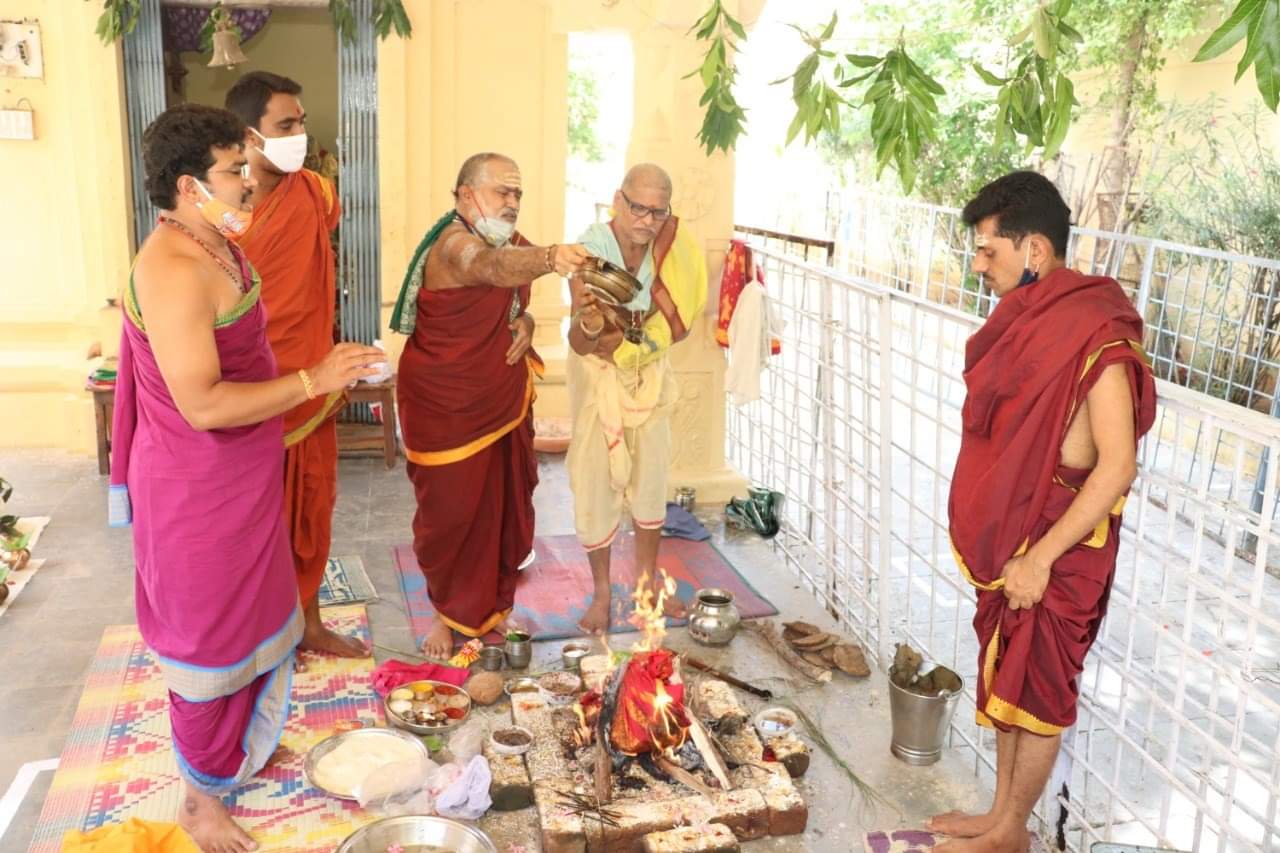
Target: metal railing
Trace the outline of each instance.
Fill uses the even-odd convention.
[[[734,232],[761,238],[765,247],[771,247],[770,241],[781,243],[785,253],[797,253],[806,260],[810,260],[810,250],[814,249],[824,254],[826,265],[833,265],[836,245],[834,240],[815,238],[750,226],[734,225]]]
[[[1043,802],[1037,813],[1049,838],[1057,811],[1067,810],[1067,847],[1082,851],[1099,839],[1205,851],[1280,849],[1280,615],[1280,579],[1267,568],[1277,557],[1275,465],[1262,478],[1260,506],[1254,507],[1258,460],[1280,448],[1280,421],[1161,380],[1158,420],[1140,448],[1140,474],[1129,503],[1108,612],[1080,682],[1080,720],[1063,738],[1071,798]],[[975,596],[952,562],[947,531],[947,498],[959,437],[964,342],[981,320],[923,295],[849,276],[765,249],[756,249],[773,303],[785,324],[782,349],[762,378],[762,399],[728,411],[727,454],[744,475],[785,493],[783,527],[775,546],[806,587],[887,667],[895,641],[909,642],[928,657],[956,668],[966,680],[966,693],[952,727],[952,746],[971,754],[977,775],[994,780],[994,740],[974,723],[978,647],[971,625]]]
[[[1280,261],[1239,255],[1128,234],[1077,227],[1072,229],[1067,263],[1086,273],[1113,277],[1121,283],[1148,325],[1147,347],[1158,377],[1260,411],[1280,416],[1280,396],[1275,392],[1280,370]],[[960,210],[858,191],[835,193],[828,199],[829,231],[836,239],[835,269],[984,317],[995,299],[970,270],[973,256],[972,233],[960,222]]]

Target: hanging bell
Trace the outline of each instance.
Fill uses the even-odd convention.
[[[238,33],[232,28],[230,16],[224,14],[217,23],[215,31],[212,35],[212,57],[207,67],[231,67],[248,61],[240,46]]]

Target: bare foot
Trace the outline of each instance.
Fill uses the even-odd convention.
[[[315,625],[307,624],[299,648],[304,651],[349,658],[367,657],[370,653],[364,643],[354,638],[339,634],[321,624]]]
[[[981,814],[970,814],[958,811],[953,811],[935,816],[926,822],[925,826],[929,831],[957,838],[972,838],[980,836],[990,831],[995,827],[997,820],[995,815],[991,813]]]
[[[1030,846],[1030,833],[1024,828],[1010,827],[998,825],[987,832],[977,837],[951,840],[935,847],[935,853],[1028,853]]]
[[[287,747],[279,745],[268,760],[266,766],[273,766],[287,762],[296,756],[295,752]]]
[[[610,626],[610,617],[611,597],[607,594],[595,594],[584,615],[578,623],[578,627],[585,633],[592,635],[604,635]]]
[[[432,621],[421,647],[424,657],[435,660],[446,660],[452,655],[453,647],[453,630],[441,620],[437,618]]]
[[[233,820],[221,800],[216,797],[200,792],[187,785],[184,798],[179,810],[178,822],[204,853],[246,853],[258,850],[258,844],[240,827]]]
[[[355,639],[341,635],[327,628],[322,621],[317,596],[304,607],[304,634],[299,646],[302,651],[313,652],[347,658],[367,657],[370,653],[363,643]]]
[[[680,599],[674,596],[670,596],[664,600],[664,616],[673,619],[681,619],[687,617],[687,607]]]

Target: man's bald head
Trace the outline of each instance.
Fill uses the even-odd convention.
[[[667,172],[658,165],[651,163],[642,163],[634,166],[627,172],[622,185],[622,189],[629,194],[633,191],[638,191],[644,189],[652,189],[664,193],[669,197],[672,192],[672,181]]]
[[[613,202],[615,230],[622,240],[638,246],[646,246],[652,242],[671,214],[672,182],[667,172],[656,164],[642,163],[632,167],[626,174],[621,187],[615,194]]]
[[[463,163],[458,174],[454,190],[455,195],[464,186],[475,188],[493,180],[515,175],[518,184],[519,167],[512,158],[493,152],[482,152],[470,156]]]

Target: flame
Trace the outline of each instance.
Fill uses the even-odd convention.
[[[658,569],[661,580],[656,592],[650,574],[646,571],[641,575],[631,596],[635,604],[632,614],[628,621],[640,631],[640,638],[632,647],[632,652],[654,651],[661,647],[666,631],[666,621],[665,608],[667,600],[676,594],[678,584],[662,569]]]
[[[574,733],[574,737],[578,746],[587,746],[593,739],[593,733],[591,728],[587,721],[582,705],[578,702],[574,702],[573,709],[578,719],[578,726]]]
[[[675,750],[682,746],[687,734],[687,727],[683,725],[676,711],[675,699],[667,692],[660,680],[656,685],[652,704],[654,719],[650,727],[650,733],[655,750],[672,756]]]

